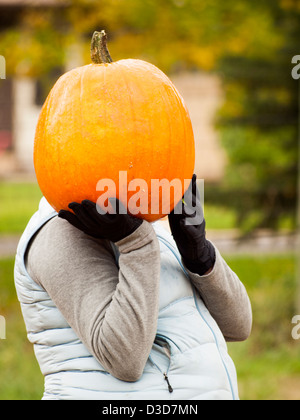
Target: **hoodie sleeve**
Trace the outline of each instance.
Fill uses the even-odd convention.
[[[212,271],[206,275],[202,276],[191,272],[185,267],[196,289],[199,293],[209,311],[217,323],[227,341],[243,341],[247,339],[251,333],[252,323],[252,312],[250,300],[244,286],[237,276],[230,268],[225,261],[216,247],[216,260]]]
[[[32,242],[27,255],[27,268],[32,278],[46,290],[54,303],[86,347],[110,374],[123,381],[137,381],[142,374],[155,337],[157,326],[159,299],[160,265],[160,254],[158,241],[151,224],[145,222],[132,234],[117,244],[120,254],[118,267],[109,241],[97,240],[83,233],[64,220],[55,217],[42,228]]]

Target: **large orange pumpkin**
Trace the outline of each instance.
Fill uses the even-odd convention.
[[[92,64],[77,68],[63,75],[53,87],[42,109],[37,127],[34,148],[34,162],[37,179],[42,192],[55,210],[68,209],[68,204],[73,201],[80,202],[85,199],[96,202],[101,193],[96,189],[100,179],[110,179],[116,183],[116,194],[119,199],[121,189],[127,188],[131,181],[137,179],[145,180],[148,190],[142,190],[147,195],[148,207],[136,215],[152,222],[164,216],[161,206],[159,214],[151,214],[151,200],[163,201],[162,190],[154,197],[151,193],[151,180],[170,180],[179,179],[182,183],[181,196],[186,188],[185,179],[191,179],[194,170],[195,152],[193,132],[189,114],[182,98],[168,77],[156,67],[142,60],[130,59],[112,62],[106,48],[106,35],[104,31],[94,34],[92,45]],[[127,171],[127,185],[119,185],[120,171]],[[176,203],[171,193],[171,211]],[[136,192],[128,191],[128,200]]]

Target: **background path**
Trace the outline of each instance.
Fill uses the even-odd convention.
[[[235,230],[207,230],[207,238],[213,242],[222,254],[253,254],[258,255],[262,253],[274,254],[291,253],[296,251],[297,238],[295,233],[274,233],[266,231],[260,231],[253,237],[241,240],[239,237],[239,232]],[[0,258],[14,257],[20,236],[20,235],[4,235],[0,237]],[[164,220],[163,225],[168,229],[168,222]]]

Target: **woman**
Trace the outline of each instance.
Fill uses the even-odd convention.
[[[154,400],[181,399],[238,399],[237,381],[234,365],[228,354],[225,341],[244,341],[250,334],[252,319],[250,302],[244,286],[227,265],[216,248],[205,238],[205,223],[194,176],[188,193],[193,200],[186,199],[168,217],[173,238],[159,223],[151,224],[123,213],[99,215],[95,204],[88,201],[69,204],[73,212],[61,211],[58,216],[43,197],[38,211],[31,219],[19,243],[15,267],[15,283],[30,341],[34,344],[35,353],[45,379],[44,399]],[[193,214],[188,207],[191,200],[197,207]]]

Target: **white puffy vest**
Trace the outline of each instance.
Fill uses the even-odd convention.
[[[153,225],[160,243],[161,261],[160,307],[156,339],[154,343],[142,376],[137,382],[129,383],[117,379],[105,371],[103,367],[88,351],[56,307],[45,290],[32,280],[26,270],[24,257],[29,243],[34,234],[49,220],[57,214],[43,197],[40,203],[39,210],[33,215],[22,236],[17,251],[15,265],[15,284],[28,334],[29,341],[33,343],[36,356],[42,372],[45,377],[45,390],[43,399],[87,399],[110,400],[189,400],[194,399],[227,400],[238,399],[237,383],[235,367],[227,352],[227,347],[223,336],[217,325],[193,287],[182,265],[177,248],[170,234],[157,223]],[[114,245],[117,263],[118,251]],[[166,375],[173,391],[169,389]]]

